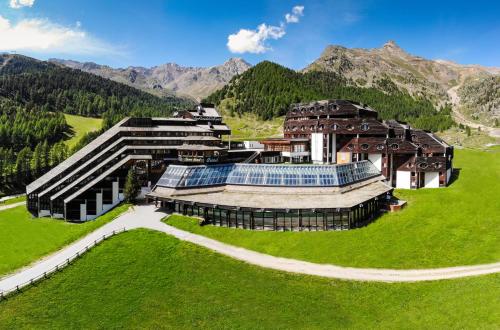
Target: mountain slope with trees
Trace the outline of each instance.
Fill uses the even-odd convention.
[[[0,195],[5,187],[14,186],[25,183],[42,174],[49,168],[61,162],[71,152],[62,141],[70,130],[63,114],[72,114],[90,117],[103,117],[103,129],[111,126],[125,116],[169,116],[174,109],[188,105],[190,101],[176,97],[160,98],[132,87],[91,74],[20,55],[0,54],[0,180]],[[100,133],[96,132],[86,136],[75,148],[80,147]]]
[[[254,113],[264,120],[284,115],[292,103],[305,102],[324,99],[350,99],[367,104],[378,111],[382,119],[396,119],[408,122],[417,127],[433,131],[445,130],[454,124],[450,114],[450,107],[447,105],[437,110],[432,102],[423,97],[413,96],[400,90],[390,80],[382,79],[376,83],[378,87],[364,88],[352,85],[349,80],[336,73],[330,72],[314,71],[301,73],[271,62],[264,61],[251,68],[242,74],[234,77],[225,87],[209,96],[206,101],[218,104],[222,110],[233,115],[248,113]]]

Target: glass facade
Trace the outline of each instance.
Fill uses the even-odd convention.
[[[194,216],[202,218],[204,223],[219,226],[237,228],[259,230],[311,231],[338,230],[347,230],[362,227],[373,221],[378,215],[383,202],[382,196],[378,196],[352,208],[346,209],[302,209],[280,210],[242,209],[227,208],[210,206],[203,206],[198,204],[186,203],[180,201],[164,202],[163,206],[168,208],[175,212],[189,216]]]
[[[170,165],[158,182],[158,186],[177,188],[222,185],[222,184],[268,186],[312,187],[331,186],[344,186],[379,175],[381,174],[370,161],[362,161],[353,163],[336,165],[304,165],[300,166],[288,165],[254,164],[233,164],[188,166]]]

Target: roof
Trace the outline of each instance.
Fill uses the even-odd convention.
[[[215,106],[206,104],[201,104],[197,106],[197,109],[189,110],[190,113],[195,117],[221,117],[221,116],[216,109]],[[201,110],[201,114],[199,113],[198,106]]]
[[[225,130],[230,131],[230,129],[227,125],[223,125],[215,124],[213,125],[196,125],[199,127],[205,128],[205,129],[218,131]]]
[[[322,187],[345,186],[380,175],[380,173],[370,161],[361,161],[354,163],[331,165],[282,165],[260,164],[244,164],[246,163],[189,166],[170,165],[165,171],[156,186],[176,188],[193,188],[227,184],[232,185],[288,187]]]
[[[309,139],[307,138],[269,138],[265,140],[261,140],[260,143],[265,144],[290,144],[293,142],[309,142]]]
[[[183,191],[177,195],[172,193],[175,189],[159,187],[147,196],[188,202],[230,207],[235,207],[261,209],[318,209],[349,208],[358,205],[392,190],[393,189],[381,181],[373,179],[348,189],[330,188],[291,188],[226,186],[213,188],[204,188],[203,192],[198,189],[191,189],[191,191]]]
[[[216,137],[212,136],[188,136],[183,139],[186,141],[220,141],[220,139]]]
[[[222,150],[226,150],[226,148],[224,148],[216,146],[209,146],[197,144],[184,144],[178,147],[177,146],[177,150],[189,150],[208,151],[212,150],[217,151]]]

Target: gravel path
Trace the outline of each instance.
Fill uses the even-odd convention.
[[[24,205],[27,203],[24,201],[20,202],[6,205],[0,205],[0,211],[6,210],[12,208],[18,207],[19,206]]]
[[[342,267],[328,264],[319,264],[292,259],[277,257],[226,244],[209,238],[184,231],[168,225],[160,221],[167,215],[163,211],[156,209],[153,205],[134,206],[133,211],[124,214],[74,243],[32,265],[20,270],[15,273],[0,280],[0,292],[9,290],[20,284],[28,281],[32,278],[41,275],[85,248],[85,247],[106,234],[126,228],[128,230],[139,228],[146,228],[166,233],[180,239],[206,248],[219,253],[250,264],[276,270],[309,275],[348,280],[386,282],[411,282],[441,280],[496,273],[500,272],[500,262],[491,264],[429,269],[403,270]]]

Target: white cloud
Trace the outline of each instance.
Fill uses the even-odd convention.
[[[287,13],[285,16],[286,22],[289,23],[298,23],[300,19],[301,15],[302,17],[303,15],[304,6],[294,6],[292,9],[292,13]]]
[[[229,35],[227,45],[228,49],[233,53],[263,53],[271,49],[266,43],[267,40],[272,39],[276,40],[282,38],[286,33],[285,29],[286,24],[282,23],[278,26],[267,25],[263,23],[258,26],[256,30],[245,29],[241,29],[236,33]],[[299,17],[303,15],[304,6],[296,6],[292,8],[292,14],[286,13],[285,18],[287,23],[295,23],[299,22]]]
[[[284,26],[276,27],[278,26],[267,26],[265,23],[258,26],[257,30],[240,29],[238,33],[229,35],[227,45],[230,51],[234,53],[243,53],[247,52],[252,53],[262,53],[270,49],[265,45],[265,41],[269,39],[279,39],[285,35],[285,31]]]
[[[24,7],[32,7],[35,1],[36,0],[10,0],[10,2],[9,4],[11,8],[18,9]]]
[[[0,15],[0,51],[31,51],[45,53],[87,54],[118,54],[119,52],[113,47],[91,36],[86,32],[80,29],[78,24],[74,27],[67,27],[53,23],[46,19],[24,19],[14,23],[5,18]]]

